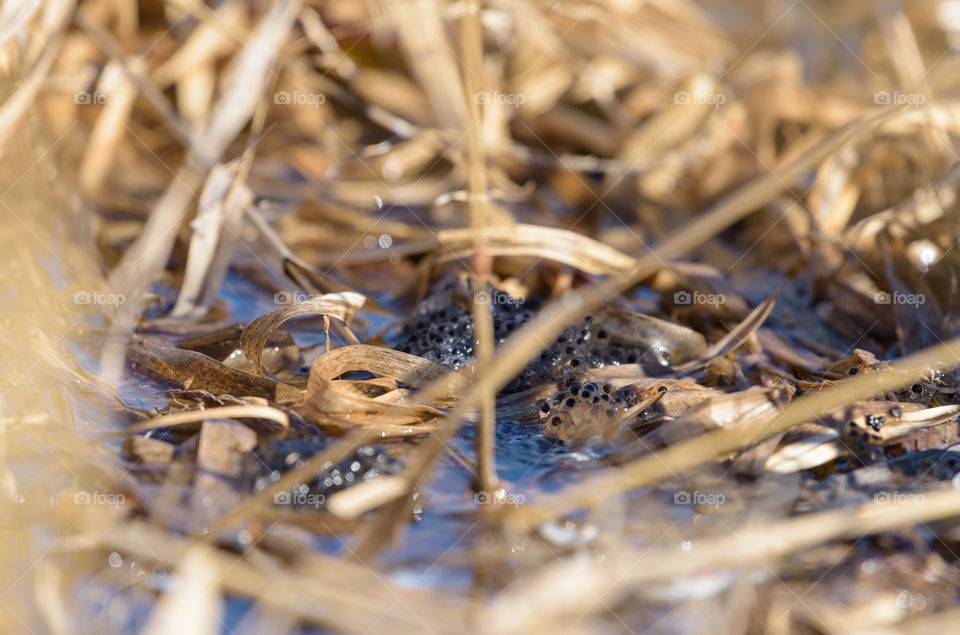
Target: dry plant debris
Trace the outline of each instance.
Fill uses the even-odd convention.
[[[0,337],[0,493],[6,536],[0,554],[0,619],[4,632],[594,632],[943,632],[960,616],[960,197],[960,9],[954,0],[861,3],[658,0],[613,2],[378,2],[286,0],[148,3],[119,0],[12,0],[0,6],[0,229],[5,328]]]

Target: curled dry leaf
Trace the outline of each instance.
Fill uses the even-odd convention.
[[[253,320],[245,327],[240,339],[240,344],[245,356],[250,360],[256,373],[260,375],[264,375],[261,361],[263,348],[273,331],[289,319],[306,315],[319,315],[336,318],[347,325],[357,311],[362,307],[366,299],[363,295],[352,292],[339,292],[314,297],[298,303],[289,305]]]
[[[421,424],[435,420],[444,413],[436,406],[449,406],[461,392],[465,383],[462,376],[450,373],[445,367],[420,357],[399,351],[368,345],[351,345],[329,351],[316,359],[311,370],[304,407],[308,419],[324,427],[340,430],[354,426],[375,426],[383,437],[419,435],[429,431],[430,427]],[[420,388],[447,377],[446,392],[437,395],[433,405],[413,403],[410,398],[410,388]],[[340,379],[344,374],[359,371],[388,377],[392,382]]]

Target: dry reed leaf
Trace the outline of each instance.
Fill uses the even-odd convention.
[[[43,55],[35,61],[26,78],[15,91],[0,107],[0,147],[5,148],[10,137],[16,130],[18,125],[27,114],[29,109],[35,102],[43,81],[49,72],[56,58],[56,45],[69,21],[75,5],[74,0],[57,0],[46,5],[45,29],[35,34],[38,42],[42,43]]]
[[[197,216],[191,224],[194,233],[190,238],[190,249],[179,295],[170,314],[171,318],[201,317],[210,308],[226,275],[237,234],[240,230],[240,220],[244,209],[253,202],[253,193],[243,184],[237,182],[240,165],[234,164],[229,166],[217,165],[211,170],[197,204]]]
[[[21,35],[33,16],[41,5],[40,0],[30,0],[25,2],[13,3],[5,3],[0,9],[0,47],[3,47],[10,38],[15,35]]]
[[[848,451],[845,445],[838,439],[839,433],[830,434],[814,434],[801,441],[792,442],[777,449],[766,460],[765,469],[780,474],[789,474],[818,467],[844,456]]]
[[[540,257],[563,263],[593,275],[611,275],[625,271],[635,264],[635,259],[585,235],[563,229],[523,224],[500,226],[490,225],[485,228],[485,237],[490,255],[503,257],[516,256]],[[434,237],[399,244],[388,249],[347,253],[335,258],[343,264],[349,265],[383,261],[394,255],[407,256],[437,250],[438,262],[445,262],[456,259],[465,259],[475,254],[472,229],[439,230]]]
[[[247,13],[241,4],[226,3],[212,9],[179,47],[150,74],[151,81],[160,89],[165,89],[180,78],[188,76],[194,69],[217,61],[230,54],[239,45],[239,39],[246,34]]]
[[[777,299],[778,292],[752,310],[748,316],[722,338],[710,346],[698,359],[689,361],[672,369],[677,373],[688,373],[708,363],[715,358],[725,356],[746,342],[760,327],[772,311]]]
[[[348,325],[355,314],[366,302],[365,296],[351,292],[342,292],[320,295],[286,306],[253,320],[244,329],[240,339],[240,344],[245,356],[252,364],[255,372],[259,375],[264,374],[261,362],[263,350],[270,335],[286,321],[293,318],[308,315],[322,315],[325,319],[332,317]]]
[[[193,231],[182,285],[170,317],[180,319],[202,317],[216,298],[226,274],[240,225],[243,210],[253,203],[253,194],[246,185],[238,182],[240,166],[235,163],[228,166],[218,165],[212,168],[199,198],[196,217],[191,224]]]
[[[224,609],[220,591],[220,580],[210,547],[206,546],[196,546],[187,551],[178,563],[177,575],[178,583],[172,590],[162,596],[143,632],[149,635],[172,635],[183,632],[183,624],[190,624],[190,631],[198,635],[212,635],[218,632],[223,619],[220,614]]]
[[[227,406],[172,413],[104,435],[104,439],[124,436],[134,433],[201,422],[210,419],[259,419],[272,421],[279,425],[279,434],[284,435],[290,430],[289,417],[284,411],[268,406],[248,405],[250,406]]]
[[[374,480],[358,484],[357,486],[335,493],[327,500],[327,510],[332,514],[340,518],[348,520],[356,519],[368,510],[376,508],[403,495],[408,490],[408,485],[402,478],[382,476]]]
[[[670,446],[719,428],[731,429],[731,427],[746,426],[757,429],[772,421],[778,413],[785,398],[782,390],[768,388],[752,387],[744,391],[724,394],[711,397],[698,404],[674,420],[664,424],[651,434],[649,439],[645,438],[648,443]]]
[[[442,17],[440,3],[434,0],[423,0],[414,5],[381,2],[384,18],[392,22],[408,59],[412,71],[430,102],[434,114],[441,128],[452,130],[464,130],[467,117],[461,92],[462,80],[453,51],[454,47],[447,39]]]
[[[104,106],[91,133],[81,164],[80,179],[84,193],[92,198],[96,197],[109,173],[118,154],[118,146],[129,129],[129,119],[134,106],[136,95],[136,86],[123,75],[121,67],[115,63],[109,63],[103,70],[98,87],[99,91],[112,97]]]
[[[663,362],[681,361],[703,355],[707,349],[705,339],[701,333],[689,328],[672,322],[610,306],[599,309],[596,319],[608,334],[610,341],[623,343],[635,347],[648,347],[655,356],[663,358]]]

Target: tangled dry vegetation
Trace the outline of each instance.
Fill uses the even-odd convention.
[[[570,2],[283,0],[140,3],[130,0],[19,0],[0,7],[3,295],[0,615],[8,632],[603,632],[941,632],[960,619],[960,508],[958,291],[960,82],[960,4],[951,0],[868,2],[717,0]]]

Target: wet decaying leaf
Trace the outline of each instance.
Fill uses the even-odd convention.
[[[230,368],[222,363],[203,354],[173,347],[155,340],[145,339],[131,344],[128,349],[128,362],[131,372],[157,380],[166,385],[186,389],[203,389],[219,394],[260,397],[279,403],[290,403],[302,400],[302,390],[273,380]]]
[[[0,632],[554,633],[558,632],[781,633],[952,632],[960,608],[960,215],[960,13],[948,0],[862,3],[696,0],[596,3],[271,1],[219,3],[9,0],[0,11],[0,298],[9,306],[0,335],[0,512],[7,521],[0,551]]]

